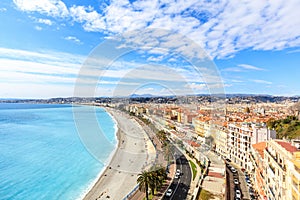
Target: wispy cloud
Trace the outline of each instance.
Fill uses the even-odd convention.
[[[250,81],[257,83],[271,85],[272,83],[272,82],[264,80],[257,79],[253,79]]]
[[[73,36],[68,36],[63,39],[70,41],[71,41],[78,44],[82,44],[82,43],[77,37]]]
[[[238,66],[244,69],[251,70],[262,71],[266,70],[265,69],[257,67],[252,65],[244,64],[239,64]]]
[[[247,72],[251,70],[256,71],[266,71],[265,69],[257,67],[252,65],[244,64],[240,64],[238,65],[236,66],[238,67],[229,67],[222,70],[222,71],[229,72]]]
[[[73,5],[69,8],[62,0],[45,0],[41,1],[21,0],[14,0],[14,2],[20,10],[28,12],[38,12],[45,15],[60,18],[71,19],[71,21],[81,23],[84,30],[100,32],[107,34],[122,34],[128,31],[137,29],[142,30],[148,28],[161,28],[171,30],[186,35],[208,52],[210,56],[219,58],[232,57],[238,52],[245,49],[264,50],[280,50],[288,48],[299,47],[300,43],[299,37],[300,33],[298,16],[300,5],[297,1],[207,1],[190,0],[188,1],[181,0],[174,2],[174,0],[162,1],[156,0],[136,1],[132,2],[126,1],[111,1],[110,4],[101,8],[101,12],[90,6],[83,6]]]
[[[39,31],[41,31],[43,28],[40,26],[35,26],[34,28]]]
[[[194,75],[200,72],[195,72],[193,68],[187,66],[180,68],[162,65],[146,65],[143,63],[124,61],[116,61],[107,69],[105,58],[100,57],[96,60],[91,60],[89,66],[83,66],[88,68],[81,72],[83,60],[87,59],[83,56],[68,54],[60,52],[36,52],[14,49],[0,48],[0,61],[3,67],[0,77],[0,91],[6,91],[6,96],[13,97],[17,94],[23,94],[23,91],[15,92],[19,89],[29,87],[35,92],[35,95],[40,97],[47,92],[39,92],[40,86],[43,85],[45,89],[49,88],[50,93],[54,94],[55,87],[64,87],[66,91],[64,96],[74,90],[74,85],[77,81],[81,85],[86,86],[91,85],[96,82],[103,88],[99,92],[107,91],[109,94],[100,93],[97,95],[111,95],[115,87],[119,89],[117,91],[125,93],[136,89],[143,85],[151,83],[161,85],[173,91],[177,91],[181,94],[187,93],[191,94],[191,89],[200,89],[204,86],[203,84],[197,85],[196,83],[200,78]],[[187,83],[192,82],[190,87],[184,87]],[[79,74],[84,78],[77,79]],[[33,91],[27,95],[33,95]],[[16,84],[23,85],[17,87]],[[213,75],[211,81],[214,81]],[[214,87],[212,83],[210,87]],[[61,88],[57,91],[62,91]],[[55,96],[62,94],[58,93]],[[100,82],[97,81],[101,78]]]

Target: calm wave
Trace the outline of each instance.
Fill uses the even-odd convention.
[[[75,124],[73,119],[72,106],[68,105],[17,104],[0,104],[0,199],[23,199],[60,199],[64,200],[71,199],[78,199],[95,180],[104,166],[103,164],[90,155],[82,143],[77,133]],[[106,137],[112,144],[116,144],[114,123],[111,117],[101,108],[97,108],[96,113],[97,119]],[[103,156],[108,158],[111,153],[103,150]],[[81,112],[85,112],[84,106]]]

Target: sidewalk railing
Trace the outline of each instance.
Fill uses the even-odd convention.
[[[139,185],[136,185],[134,189],[123,198],[123,200],[128,200],[131,196],[132,198],[133,193],[134,195],[135,193],[139,188]]]

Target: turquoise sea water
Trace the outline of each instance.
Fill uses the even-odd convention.
[[[100,162],[91,155],[82,143],[79,136],[73,118],[72,105],[45,105],[23,104],[0,104],[0,199],[10,200],[43,199],[49,200],[56,199],[66,200],[71,199],[77,199],[84,194],[88,187],[90,187],[104,168],[104,164]],[[110,143],[115,145],[117,143],[115,133],[115,125],[113,120],[102,108],[96,108],[96,118],[105,136]],[[103,149],[101,157],[109,158],[113,149]],[[79,112],[92,112],[84,107],[80,107]]]

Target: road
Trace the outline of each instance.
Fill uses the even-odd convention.
[[[230,169],[229,169],[227,165],[226,167],[226,171],[228,176],[227,178],[228,182],[226,182],[228,190],[227,193],[228,191],[227,195],[227,199],[232,200],[236,199],[235,198],[235,190],[237,189],[241,191],[240,186],[240,184],[236,185],[235,185],[233,181],[235,177],[236,178],[238,179],[237,175],[232,173]],[[239,181],[240,183],[240,180]]]
[[[229,190],[228,189],[229,194],[227,194],[228,199],[233,200],[234,200],[235,194],[235,190],[240,190],[242,194],[242,198],[241,199],[245,200],[249,200],[250,198],[247,183],[246,183],[244,174],[236,165],[227,162],[228,165],[234,166],[237,171],[237,173],[232,173],[230,169],[229,169],[227,164],[226,171],[227,172],[229,177],[228,178],[227,186],[226,186]],[[238,179],[239,183],[240,184],[236,185],[234,183],[234,179]]]
[[[174,154],[174,158],[176,159],[176,163],[177,169],[180,169],[181,173],[180,177],[178,179],[174,178],[169,188],[173,190],[171,197],[168,197],[164,196],[163,199],[165,200],[169,199],[176,200],[183,200],[187,198],[188,190],[189,190],[192,176],[191,170],[187,159],[186,158],[178,149],[179,148],[175,147]]]

